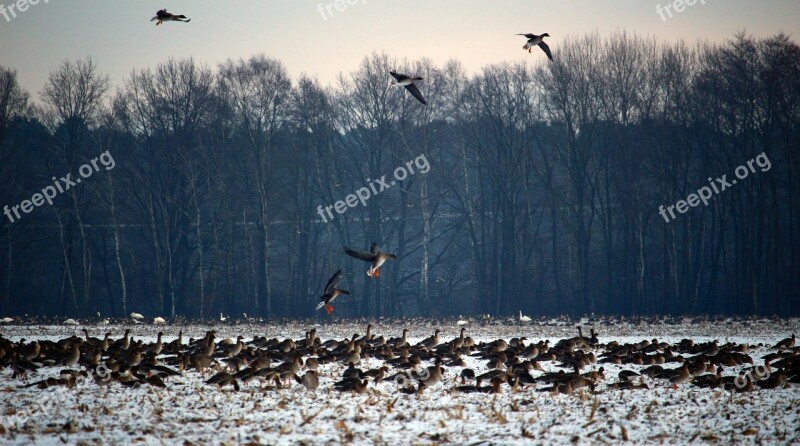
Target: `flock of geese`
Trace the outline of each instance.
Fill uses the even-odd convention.
[[[424,105],[427,105],[427,101],[414,83],[425,80],[418,76],[411,76],[394,71],[390,71],[390,75],[394,78],[392,85],[402,86],[415,98]],[[530,33],[521,33],[517,35],[526,37],[526,42],[523,49],[531,53],[533,47],[537,46],[545,53],[549,60],[554,60],[549,46],[544,41],[544,37],[551,37],[547,32],[540,35]],[[186,23],[192,20],[183,15],[179,15],[168,13],[166,8],[158,11],[151,21],[156,21],[156,26],[160,25],[164,22],[174,21]]]
[[[201,375],[207,385],[218,387],[258,386],[263,389],[282,389],[294,382],[313,392],[319,387],[321,378],[332,380],[335,391],[362,393],[381,381],[395,381],[397,393],[420,394],[433,387],[460,393],[499,393],[504,387],[557,394],[600,391],[600,384],[607,384],[605,391],[645,389],[655,386],[676,387],[689,384],[702,388],[721,388],[737,392],[800,386],[800,350],[793,335],[769,347],[769,353],[754,359],[747,344],[710,342],[696,343],[689,338],[673,344],[654,340],[635,343],[601,342],[593,328],[587,338],[578,326],[578,336],[562,339],[552,344],[548,341],[530,342],[524,337],[478,342],[466,335],[466,327],[453,339],[442,339],[439,328],[429,337],[415,343],[409,342],[407,328],[398,338],[375,335],[371,323],[363,336],[355,334],[348,338],[321,340],[312,328],[302,339],[255,337],[218,340],[216,331],[210,329],[202,338],[185,340],[182,331],[176,339],[166,342],[160,331],[155,342],[134,341],[129,329],[122,338],[112,339],[110,331],[101,338],[92,337],[87,329],[83,329],[84,336],[70,336],[57,341],[41,340],[15,342],[0,336],[0,371],[11,370],[11,379],[21,379],[24,387],[74,386],[79,379],[87,379],[102,387],[117,384],[127,387],[151,386],[166,387],[169,380]],[[59,376],[35,380],[38,369],[60,366]],[[621,365],[615,382],[606,383],[605,364]],[[723,375],[725,368],[740,368],[739,374]],[[367,363],[382,365],[374,368],[359,368]],[[319,367],[327,364],[339,364],[331,367]]]

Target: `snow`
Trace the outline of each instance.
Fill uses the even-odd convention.
[[[447,368],[445,380],[419,396],[399,393],[395,382],[382,381],[363,395],[336,392],[332,387],[344,368],[341,364],[320,365],[320,388],[313,393],[294,383],[283,389],[269,389],[250,382],[237,393],[230,387],[220,390],[203,384],[204,377],[193,370],[168,380],[166,390],[148,386],[130,389],[115,383],[105,389],[82,377],[74,388],[23,388],[23,384],[58,375],[59,367],[44,368],[26,378],[12,380],[8,367],[0,373],[0,423],[15,427],[0,435],[0,443],[9,445],[104,444],[400,444],[479,443],[486,440],[497,444],[574,444],[619,443],[624,437],[636,444],[720,444],[739,443],[796,444],[800,442],[800,388],[791,388],[738,393],[682,385],[675,391],[666,384],[647,380],[650,390],[618,391],[607,388],[622,367],[637,371],[645,366],[604,364],[606,378],[594,394],[587,392],[556,396],[533,389],[511,391],[506,385],[498,395],[452,393],[451,389],[460,383],[458,368]],[[653,338],[672,343],[688,337],[698,342],[714,340],[751,343],[750,354],[759,365],[772,344],[800,329],[800,319],[699,321],[686,319],[673,324],[616,321],[612,324],[587,319],[585,329],[593,322],[601,341],[636,342]],[[305,332],[314,326],[322,340],[365,333],[367,321],[344,321],[324,324],[306,323],[160,326],[144,325],[85,326],[97,338],[109,330],[116,339],[129,327],[134,338],[154,342],[157,331],[165,331],[165,342],[174,339],[181,328],[185,339],[202,337],[207,329],[216,329],[219,339],[243,334],[248,340],[255,336],[302,339]],[[558,319],[521,324],[513,319],[469,320],[466,334],[480,341],[525,336],[530,342],[576,336],[575,322]],[[436,327],[443,329],[442,340],[457,337],[460,328],[455,319],[442,321],[417,319],[405,321],[373,320],[373,334],[389,337],[399,336],[406,326],[414,342],[431,335]],[[2,326],[2,336],[12,340],[57,339],[74,334],[82,337],[81,326]],[[485,361],[464,357],[477,374],[485,371]],[[362,370],[383,365],[382,361],[370,358],[362,361]],[[559,371],[556,362],[542,362],[545,371]],[[725,375],[736,375],[741,368],[725,368]]]

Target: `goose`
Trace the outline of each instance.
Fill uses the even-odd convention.
[[[166,324],[166,320],[164,318],[160,317],[157,317],[153,319],[154,326],[155,325],[162,325]]]
[[[130,315],[131,318],[135,321],[140,321],[144,319],[144,316],[141,314],[136,312],[132,312]]]
[[[402,336],[398,338],[396,337],[390,338],[388,342],[387,343],[395,347],[396,348],[400,348],[408,345],[407,338],[408,329],[404,328],[402,332]]]
[[[434,348],[439,345],[440,341],[439,335],[442,331],[437,328],[433,336],[424,339],[417,344],[418,347],[424,347],[430,350]]]
[[[618,376],[621,382],[626,382],[624,381],[630,382],[634,381],[637,378],[641,376],[639,373],[629,370],[621,370],[618,374]]]
[[[127,350],[130,345],[130,339],[129,337],[131,329],[125,329],[124,337],[117,340],[112,343],[109,349],[115,350]]]
[[[520,309],[519,314],[519,321],[524,322],[526,323],[531,321],[532,319],[528,316],[523,315],[523,314]]]
[[[794,333],[791,336],[780,341],[776,344],[776,348],[779,349],[790,349],[794,347],[796,342],[796,337]]]
[[[418,81],[422,81],[424,79],[421,77],[413,77],[393,71],[390,71],[390,73],[394,78],[393,85],[399,85],[403,86],[418,100],[424,105],[427,105],[427,102],[417,87],[414,83]]]
[[[10,323],[14,321],[14,319],[10,317],[5,317],[2,319],[0,319],[0,323],[6,324]]]
[[[774,389],[782,387],[787,382],[788,378],[785,373],[781,369],[776,373],[768,376],[763,379],[756,381],[756,383],[760,388],[765,389]]]
[[[648,385],[641,381],[638,385],[632,381],[621,381],[616,383],[609,385],[609,388],[619,390],[630,390],[645,389],[649,389]]]
[[[715,374],[708,374],[697,376],[692,379],[692,384],[698,387],[705,388],[709,388],[713,389],[718,387],[723,383],[722,375],[723,369],[720,365],[717,369]]]
[[[457,326],[463,326],[468,324],[468,321],[463,319],[459,319],[456,323]]]
[[[672,384],[673,389],[678,389],[678,384],[682,384],[688,382],[692,377],[688,367],[688,363],[685,361],[683,365],[675,375],[669,378],[669,379]]]
[[[236,391],[240,390],[238,383],[234,377],[234,376],[227,372],[221,371],[216,374],[206,381],[206,384],[216,385],[220,388],[230,385],[233,386]]]
[[[720,352],[720,348],[718,344],[719,340],[715,340],[710,343],[710,344],[708,348],[704,350],[703,355],[706,356],[715,356]]]
[[[381,252],[380,247],[377,243],[373,242],[370,249],[370,252],[358,251],[345,247],[344,250],[349,256],[371,263],[370,267],[367,272],[368,277],[380,278],[380,272],[379,268],[384,264],[387,259],[398,259],[395,254],[385,252]]]
[[[431,387],[437,383],[442,379],[444,370],[441,366],[442,362],[441,358],[436,357],[434,366],[427,367],[427,376],[422,379],[418,379],[419,382],[423,384],[427,387]]]
[[[409,395],[420,395],[422,394],[425,387],[424,383],[419,382],[417,388],[415,388],[411,385],[405,386],[406,387],[401,387],[398,391],[401,393]]]
[[[80,350],[78,341],[71,344],[72,349],[68,350],[68,354],[63,358],[63,365],[67,367],[72,367],[76,365],[80,359]]]
[[[163,342],[162,340],[163,332],[159,331],[157,334],[157,341],[149,347],[149,349],[156,357],[160,354],[163,349]]]
[[[464,385],[458,386],[454,388],[454,391],[462,393],[500,393],[500,387],[503,383],[503,380],[498,378],[493,378],[490,382],[490,386]]]
[[[334,389],[344,392],[351,392],[361,394],[365,393],[366,389],[367,389],[368,381],[366,380],[350,379],[352,380],[345,380],[338,382],[334,384]]]
[[[320,297],[320,301],[315,310],[318,310],[324,308],[328,315],[335,310],[331,304],[340,294],[351,295],[350,291],[338,289],[337,286],[341,279],[344,270],[339,269],[329,280],[325,287],[323,295]]]
[[[79,324],[75,319],[69,318],[63,322],[64,325],[73,326],[79,325]]]
[[[302,385],[309,391],[313,391],[317,389],[319,385],[319,379],[316,371],[308,370],[302,377],[294,376],[295,380]]]
[[[365,371],[362,375],[363,378],[373,381],[374,383],[378,383],[383,380],[386,374],[390,369],[386,366],[382,366],[382,367]]]
[[[524,34],[516,34],[525,37],[528,39],[526,43],[523,47],[524,50],[528,50],[529,54],[534,46],[539,46],[544,52],[551,61],[553,60],[552,54],[548,45],[543,41],[544,37],[550,37],[549,33],[545,33],[541,35],[537,35],[530,33]]]
[[[161,24],[166,21],[175,21],[187,23],[191,20],[184,15],[178,15],[172,14],[167,12],[167,9],[162,9],[157,11],[156,15],[150,21],[157,21],[156,26]]]
[[[462,385],[465,384],[466,380],[468,379],[470,380],[475,379],[475,373],[473,369],[469,368],[465,368],[461,370],[460,376]]]
[[[224,322],[228,320],[229,319],[222,314],[224,313],[220,313],[219,318],[220,322]]]

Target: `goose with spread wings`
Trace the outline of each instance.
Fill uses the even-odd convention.
[[[390,74],[396,79],[393,81],[393,85],[399,85],[403,86],[418,100],[423,104],[427,106],[427,102],[415,84],[416,81],[421,81],[424,79],[421,77],[413,77],[393,71],[390,71]]]
[[[397,255],[390,253],[381,251],[380,247],[377,243],[373,242],[369,252],[355,250],[345,247],[344,250],[347,254],[355,258],[372,263],[371,264],[367,272],[368,276],[377,278],[380,277],[380,272],[379,268],[384,264],[387,259],[396,259]]]
[[[350,291],[338,289],[337,286],[341,279],[343,271],[340,269],[330,278],[325,288],[324,293],[320,298],[320,302],[315,309],[317,310],[324,308],[329,315],[334,310],[334,308],[331,304],[340,294],[351,295]]]
[[[526,43],[523,47],[523,50],[528,50],[529,54],[534,46],[539,46],[544,52],[551,61],[553,60],[552,54],[548,45],[543,41],[544,37],[550,37],[549,33],[545,33],[541,35],[537,35],[530,33],[524,34],[517,34],[525,37],[528,39]]]
[[[175,21],[188,23],[191,19],[188,18],[184,15],[179,15],[168,13],[166,9],[158,10],[156,14],[150,21],[157,21],[156,26],[161,24],[166,21]]]

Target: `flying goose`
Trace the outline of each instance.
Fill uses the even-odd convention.
[[[545,33],[541,35],[537,35],[530,33],[524,34],[517,34],[525,37],[528,39],[526,43],[523,47],[524,50],[528,50],[529,54],[534,46],[538,46],[544,51],[548,58],[552,61],[553,59],[552,54],[549,47],[543,40],[544,37],[550,37],[549,33]]]
[[[330,314],[335,309],[331,304],[340,294],[351,295],[350,291],[338,289],[337,286],[341,279],[343,271],[340,269],[334,273],[334,274],[329,280],[326,286],[323,294],[320,298],[320,302],[315,309],[318,310],[324,307],[327,313]]]
[[[398,259],[395,254],[385,252],[381,252],[380,247],[377,243],[373,242],[371,246],[370,252],[358,251],[345,247],[344,250],[350,256],[364,261],[371,262],[370,268],[368,270],[367,275],[371,277],[380,277],[380,272],[379,268],[384,264],[387,259]]]
[[[150,21],[157,21],[156,26],[161,24],[166,21],[173,21],[184,22],[188,23],[191,19],[188,18],[184,15],[177,15],[168,13],[166,9],[162,9],[157,11],[156,15]]]
[[[426,99],[424,98],[419,90],[414,83],[417,81],[421,81],[424,79],[421,77],[413,77],[393,71],[390,71],[390,74],[396,79],[393,81],[393,85],[399,85],[403,86],[418,100],[423,104],[427,105]]]

